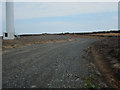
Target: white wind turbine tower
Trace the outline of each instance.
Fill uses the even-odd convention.
[[[6,32],[3,33],[3,39],[14,39],[15,37],[14,23],[14,8],[13,1],[9,2],[10,1],[6,1]]]

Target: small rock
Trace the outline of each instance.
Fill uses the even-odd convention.
[[[34,85],[32,85],[31,88],[38,88]]]
[[[64,80],[59,80],[62,82]]]
[[[77,78],[76,81],[79,81],[81,79]]]
[[[113,60],[109,62],[113,64],[118,63],[118,61],[117,60]]]
[[[101,76],[101,73],[98,71],[96,71],[96,74],[99,76]]]
[[[50,84],[46,84],[49,86],[50,86]]]
[[[112,66],[115,68],[119,68],[120,70],[120,64],[118,63],[117,63]]]

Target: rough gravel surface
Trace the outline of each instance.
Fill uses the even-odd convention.
[[[3,78],[2,76],[3,81],[2,84],[3,88],[83,88],[87,87],[86,84],[86,82],[82,79],[86,76],[89,75],[88,66],[87,68],[86,63],[90,63],[84,58],[83,59],[84,49],[86,48],[92,43],[98,39],[93,39],[81,38],[69,37],[74,39],[76,39],[70,42],[69,41],[63,42],[54,43],[40,44],[36,44],[34,45],[11,49],[9,52],[3,52],[3,67],[2,71]],[[59,37],[57,37],[55,36],[54,39]],[[64,38],[64,36],[61,37]]]

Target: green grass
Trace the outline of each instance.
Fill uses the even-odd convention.
[[[99,88],[99,85],[95,84],[95,85],[91,83],[95,80],[93,77],[94,76],[89,76],[86,83],[88,88]]]

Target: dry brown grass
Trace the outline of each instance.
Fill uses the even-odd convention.
[[[106,38],[104,37],[100,37],[94,36],[82,35],[65,35],[68,36],[74,37],[85,38]]]
[[[97,35],[110,36],[120,36],[120,33],[98,33],[96,34],[88,34],[91,35]]]
[[[14,48],[22,47],[25,46],[29,46],[35,44],[40,44],[47,43],[45,44],[52,43],[57,43],[69,41],[73,41],[75,39],[58,39],[56,40],[57,39],[53,40],[45,39],[47,40],[43,39],[45,40],[39,39],[30,39],[27,37],[21,37],[20,39],[10,40],[3,40],[3,46],[2,44],[3,51],[8,50]],[[46,36],[41,36],[44,37]]]

